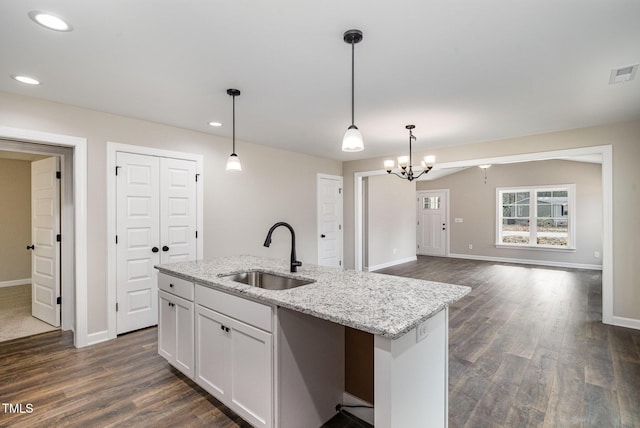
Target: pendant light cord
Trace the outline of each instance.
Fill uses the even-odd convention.
[[[232,128],[233,128],[232,135],[232,145],[233,145],[232,149],[232,153],[235,154],[235,95],[232,97],[233,101],[233,109]]]
[[[355,43],[353,38],[351,42],[352,48],[352,89],[351,93],[352,97],[352,107],[351,111],[352,115],[352,126],[356,125],[355,124],[354,115],[354,85],[355,87],[354,70],[355,65],[354,56],[354,51]]]

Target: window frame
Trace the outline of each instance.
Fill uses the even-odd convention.
[[[501,187],[497,187],[495,204],[496,208],[496,225],[495,244],[497,248],[507,248],[530,249],[558,251],[575,251],[576,247],[576,220],[577,216],[576,201],[576,184],[556,184],[553,185],[517,186]],[[537,237],[538,221],[537,196],[538,191],[567,191],[567,198],[568,210],[567,223],[568,245],[564,246],[537,244]],[[530,192],[529,214],[528,218],[529,222],[529,243],[508,243],[502,242],[503,213],[502,193]]]

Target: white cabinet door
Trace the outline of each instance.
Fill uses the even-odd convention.
[[[196,382],[252,425],[258,427],[273,427],[273,350],[271,334],[201,306],[196,305]]]
[[[231,337],[233,358],[231,370],[233,383],[232,388],[232,400],[235,405],[235,411],[252,425],[260,427],[272,427],[273,368],[273,358],[272,335],[243,323],[232,323]]]
[[[158,353],[171,363],[175,360],[176,350],[176,312],[172,307],[173,300],[170,294],[159,290],[159,303],[158,342]]]
[[[197,304],[195,317],[196,331],[196,382],[207,391],[222,401],[230,396],[231,383],[231,362],[232,354],[230,332],[226,331],[224,323],[228,318],[218,313],[201,306]]]
[[[193,303],[163,291],[159,291],[159,316],[158,339],[158,353],[170,362],[169,363],[189,377],[193,379],[195,373],[194,366],[194,307]]]
[[[174,304],[176,323],[175,332],[176,330],[176,343],[175,362],[174,366],[188,376],[193,379],[195,375],[194,340],[194,304],[178,297],[174,297]]]

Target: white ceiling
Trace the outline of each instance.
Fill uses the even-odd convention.
[[[640,78],[622,84],[608,85],[611,69],[640,63],[640,4],[637,0],[489,1],[457,0],[312,1],[288,0],[132,0],[128,1],[26,0],[1,0],[0,9],[0,90],[231,137],[231,99],[225,89],[236,88],[243,92],[236,100],[236,136],[240,140],[341,160],[361,159],[406,151],[408,140],[405,124],[416,124],[416,152],[428,152],[430,148],[469,143],[640,118]],[[365,39],[355,47],[356,87],[356,123],[365,137],[365,152],[348,154],[340,151],[342,135],[350,123],[350,99],[351,47],[341,39],[345,29],[362,29]],[[43,10],[63,17],[75,27],[70,33],[53,32],[37,25],[26,16],[30,10]],[[30,87],[11,80],[12,74],[27,74],[43,81],[41,86]],[[208,126],[211,119],[225,123],[221,129]]]

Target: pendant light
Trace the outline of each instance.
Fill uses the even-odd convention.
[[[351,112],[352,123],[347,130],[344,135],[342,143],[342,151],[349,152],[356,152],[364,150],[364,147],[362,135],[358,129],[354,122],[354,46],[362,40],[363,34],[360,30],[352,29],[344,33],[343,38],[345,42],[351,44],[352,50],[351,99],[352,97]]]
[[[232,153],[229,157],[227,161],[226,168],[227,171],[241,171],[241,164],[238,156],[235,151],[235,97],[240,95],[240,90],[234,89],[228,89],[227,94],[233,97],[233,144]]]
[[[416,138],[413,134],[413,129],[415,129],[415,125],[406,125],[405,128],[409,130],[409,156],[402,156],[398,157],[398,163],[399,171],[397,172],[393,171],[396,163],[392,160],[384,160],[384,167],[388,174],[393,174],[410,182],[429,172],[433,168],[435,161],[435,157],[431,155],[425,156],[422,162],[422,171],[419,170],[414,173],[412,162],[412,142],[416,140]]]

